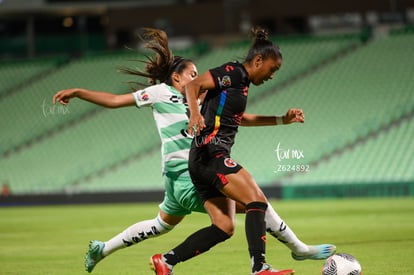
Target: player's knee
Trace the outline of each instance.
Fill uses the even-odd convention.
[[[234,221],[228,220],[225,221],[221,221],[213,224],[227,234],[230,237],[234,235],[235,228],[235,224]]]
[[[245,205],[249,205],[248,204],[257,202],[266,203],[267,205],[267,199],[266,197],[260,188],[256,188],[250,191],[246,197],[245,201]]]
[[[228,239],[232,236],[234,232],[230,232],[232,233],[230,234],[217,226],[214,224],[212,224],[211,228],[214,233],[219,241],[222,242]]]

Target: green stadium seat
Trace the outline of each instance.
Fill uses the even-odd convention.
[[[247,112],[269,115],[283,113],[290,107],[304,108],[306,123],[286,126],[257,128],[241,128],[232,153],[234,158],[249,170],[260,185],[267,186],[275,184],[314,184],[387,180],[414,180],[414,172],[409,166],[413,148],[410,141],[414,133],[412,118],[414,107],[412,78],[414,54],[411,48],[414,43],[414,34],[404,33],[361,44],[357,36],[329,37],[306,37],[291,39],[277,39],[284,57],[284,64],[273,80],[259,87],[251,87]],[[78,87],[121,93],[130,92],[127,82],[135,79],[117,72],[117,65],[135,65],[127,60],[140,58],[131,52],[106,55],[92,55],[69,63],[0,100],[0,127],[4,129],[0,143],[0,163],[2,178],[9,181],[13,193],[95,192],[101,191],[163,189],[160,171],[160,146],[150,109],[137,111],[133,108],[109,110],[78,100],[69,105],[69,113],[56,109],[43,113],[44,107],[48,108],[53,94],[60,89]],[[196,52],[187,53],[197,62],[199,73],[232,59],[242,60],[249,44],[239,43],[223,49],[216,49],[198,58]],[[275,149],[279,146],[285,150],[300,150],[304,157],[299,159],[292,157],[279,162]],[[278,166],[282,165],[311,164],[307,173],[277,171]],[[403,118],[403,123],[396,123]]]

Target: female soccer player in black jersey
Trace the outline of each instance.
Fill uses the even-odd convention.
[[[261,275],[272,274],[282,275],[293,274],[293,270],[274,270],[265,262],[265,235],[266,227],[264,219],[268,201],[262,191],[248,171],[233,160],[230,155],[231,148],[239,125],[247,126],[252,125],[274,125],[282,123],[304,122],[304,116],[301,109],[295,109],[293,114],[282,117],[251,115],[244,114],[250,82],[258,86],[271,79],[282,64],[282,56],[278,47],[269,40],[267,32],[260,28],[252,29],[255,39],[243,63],[231,62],[210,70],[191,82],[186,87],[187,100],[190,110],[189,133],[195,135],[189,157],[189,169],[192,180],[204,203],[204,207],[210,216],[213,224],[194,233],[181,244],[166,254],[158,254],[153,256],[151,260],[157,274],[172,274],[172,268],[176,264],[208,250],[215,245],[226,240],[234,233],[234,200],[244,205],[246,209],[245,229],[252,266],[252,273]],[[200,112],[197,98],[206,91],[205,98]]]

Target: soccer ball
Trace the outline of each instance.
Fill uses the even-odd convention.
[[[361,266],[354,256],[344,253],[336,253],[328,258],[325,262],[322,271],[322,275],[358,275],[362,274],[362,270]]]

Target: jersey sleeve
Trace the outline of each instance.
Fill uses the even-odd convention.
[[[243,75],[239,68],[236,64],[232,63],[227,63],[223,65],[222,66],[211,69],[209,71],[213,79],[215,86],[216,89],[225,89],[231,87],[233,87],[233,83],[239,83],[242,81]]]
[[[142,90],[139,90],[133,93],[133,96],[135,100],[137,108],[138,107],[143,107],[152,106],[158,100],[158,96],[157,89],[154,89],[153,87],[149,87]]]

